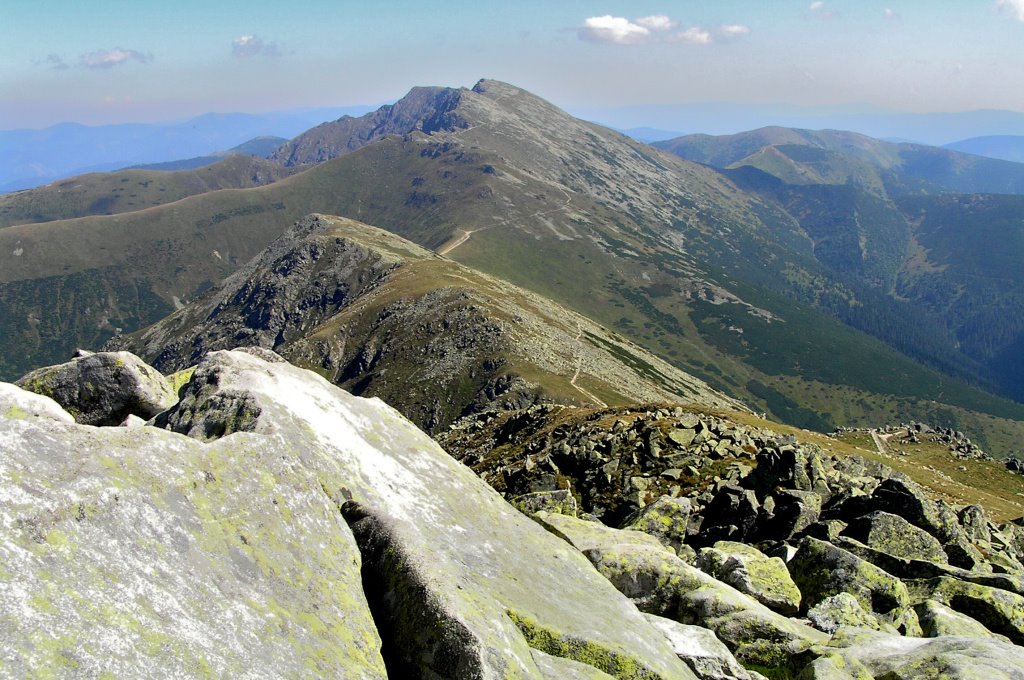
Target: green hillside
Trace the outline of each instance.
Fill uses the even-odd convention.
[[[417,93],[432,131],[426,133],[410,107],[398,107],[413,126],[406,133],[389,135],[266,187],[211,192],[137,212],[0,229],[0,309],[3,313],[4,376],[62,359],[77,345],[94,345],[121,329],[128,332],[154,321],[208,289],[249,260],[299,218],[311,212],[340,215],[373,224],[574,309],[733,397],[794,424],[817,428],[954,414],[960,421],[978,423],[977,437],[995,451],[1009,452],[1012,439],[1023,434],[1024,408],[950,376],[949,372],[982,383],[954,348],[951,352],[897,300],[880,294],[865,281],[893,279],[894,254],[902,245],[874,220],[816,221],[809,208],[830,198],[802,188],[791,200],[808,208],[808,215],[793,216],[775,195],[750,191],[721,172],[668,155],[613,132],[575,119],[521,89],[485,80],[472,90],[440,90],[433,101]],[[899,340],[948,372],[931,369],[835,318],[856,320],[860,309],[872,310],[862,324],[885,329],[891,344]],[[841,268],[843,244],[852,241],[884,244],[892,252]],[[852,194],[842,203],[851,215],[863,217],[888,205],[876,195]]]
[[[41,187],[0,195],[0,228],[18,224],[36,223],[94,215],[108,215],[135,211],[179,200],[186,197],[226,188],[245,188],[265,185],[294,174],[295,170],[285,168],[265,160],[242,155],[233,155],[200,168],[165,172],[153,170],[132,169],[109,173],[94,173],[71,178]]]

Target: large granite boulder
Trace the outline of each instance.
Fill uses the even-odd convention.
[[[598,570],[645,612],[687,624],[696,624],[712,630],[743,664],[779,670],[788,668],[793,654],[810,646],[824,642],[828,636],[804,624],[776,613],[745,594],[686,563],[651,537],[639,532],[612,529],[603,525],[561,515],[540,513],[535,517],[553,532],[568,541],[587,556]]]
[[[968,582],[945,576],[936,579],[930,584],[929,593],[930,599],[935,599],[956,611],[971,617],[985,626],[988,630],[1007,637],[1013,644],[1024,645],[1024,597],[1012,592],[975,583]]]
[[[694,672],[701,680],[759,680],[764,677],[743,667],[729,650],[717,637],[714,632],[701,626],[687,625],[666,618],[650,615],[646,615],[649,622],[666,636],[676,653]]]
[[[873,630],[883,630],[883,626],[870,612],[865,610],[857,598],[847,592],[841,592],[821,600],[807,611],[807,618],[816,628],[830,634],[834,633],[841,628],[849,626],[865,628]],[[888,631],[895,632],[892,626],[887,626]]]
[[[694,537],[694,544],[699,547],[710,545],[720,540],[742,541],[750,535],[761,513],[761,504],[754,491],[730,484],[721,489],[710,501],[702,514],[703,520],[700,533]]]
[[[758,538],[765,540],[787,540],[805,530],[819,520],[822,504],[822,498],[817,492],[791,489],[782,489],[767,497],[764,503],[765,510],[769,510],[759,520],[756,534]]]
[[[978,621],[949,607],[938,601],[929,599],[915,606],[924,637],[956,636],[969,637],[994,638],[1009,642],[1005,636],[994,634]]]
[[[879,632],[851,628],[839,631],[830,642],[829,653],[842,659],[849,670],[866,669],[870,677],[891,680],[920,680],[924,678],[947,678],[961,680],[1015,680],[1024,677],[1024,651],[1020,647],[996,640],[950,636],[934,638],[907,638]],[[864,677],[864,675],[851,673],[849,677]]]
[[[401,677],[489,678],[494,677],[693,678],[666,640],[582,555],[532,522],[383,402],[351,397],[313,373],[238,351],[208,354],[184,389],[181,405],[161,420],[170,428],[197,433],[203,441],[155,428],[89,428],[41,417],[9,417],[11,400],[0,402],[4,451],[0,472],[0,648],[5,649],[4,672],[20,677],[34,674],[135,677]]]
[[[37,369],[20,378],[15,384],[26,390],[52,398],[74,417],[77,422],[90,425],[118,425],[131,414],[147,420],[170,407],[177,401],[177,396],[166,379],[156,370],[130,352],[109,352],[93,353],[83,352],[79,356],[64,364]]]
[[[880,623],[899,627],[903,625],[911,603],[909,592],[903,582],[870,563],[843,549],[824,541],[806,536],[799,544],[797,552],[788,565],[793,579],[803,595],[803,607],[809,608],[828,598],[841,593],[848,593],[857,599],[864,610],[875,614]]]
[[[663,544],[672,548],[678,553],[682,550],[685,543],[690,517],[693,511],[692,502],[687,498],[674,498],[667,496],[662,496],[639,511],[627,521],[623,528],[647,533],[659,539]]]
[[[361,584],[359,547],[332,499],[324,493],[316,469],[300,464],[294,445],[250,435],[236,435],[207,445],[157,428],[98,428],[75,425],[66,414],[48,418],[12,415],[28,398],[59,407],[47,398],[5,386],[0,392],[0,576],[0,649],[5,650],[0,676],[9,677],[255,677],[316,675],[361,678],[387,678],[378,632]]]
[[[769,557],[752,546],[736,542],[720,541],[712,547],[700,549],[696,562],[697,567],[721,581],[732,586],[773,610],[785,615],[794,615],[800,610],[801,594],[790,575],[785,562],[780,557]]]
[[[906,559],[918,559],[947,564],[948,559],[940,542],[927,532],[917,527],[898,515],[882,511],[876,511],[852,520],[842,533],[872,548]]]

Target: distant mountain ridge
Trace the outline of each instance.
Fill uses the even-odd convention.
[[[1024,135],[993,135],[967,139],[944,145],[947,149],[1015,162],[1024,162]]]
[[[723,137],[696,135],[654,144],[690,159],[722,168],[745,187],[778,202],[796,219],[814,242],[815,257],[849,280],[869,286],[877,296],[910,304],[913,311],[925,313],[915,326],[930,328],[929,337],[943,340],[947,349],[933,352],[932,362],[944,353],[966,355],[955,362],[983,376],[1018,400],[1024,399],[1024,370],[1019,359],[1024,340],[1024,324],[1013,310],[1024,304],[1024,284],[1017,264],[1024,254],[1024,165],[936,147],[889,143],[846,132],[769,128]],[[907,329],[842,309],[839,316],[888,339],[890,343],[920,358],[921,344],[907,343]]]
[[[235,153],[194,169],[166,170],[129,169],[108,173],[90,173],[40,187],[0,195],[0,229],[16,224],[37,223],[93,215],[108,215],[135,211],[172,202],[186,197],[221,189],[244,188],[266,185],[296,173],[297,169],[285,168],[268,160]]]
[[[322,121],[348,113],[363,113],[372,107],[351,107],[274,112],[264,114],[216,113],[205,114],[183,122],[94,126],[65,123],[38,130],[20,130],[0,131],[0,192],[12,191],[41,185],[62,178],[94,171],[109,171],[133,165],[179,160],[206,155],[241,144],[258,136],[271,135],[289,139]]]
[[[885,186],[890,193],[914,193],[924,189],[970,193],[978,192],[1016,194],[1024,193],[1024,165],[941,148],[915,144],[886,142],[856,133],[836,130],[812,130],[769,127],[727,136],[690,135],[653,143],[657,147],[693,161],[723,169],[747,166],[759,168],[792,184],[842,184],[851,179],[861,185]]]
[[[278,147],[289,141],[285,138],[269,135],[256,137],[230,149],[213,153],[209,155],[159,163],[131,166],[127,169],[171,171],[193,169],[208,166],[233,155],[241,155],[267,159]]]
[[[828,106],[822,107],[779,104],[743,104],[732,102],[699,102],[673,105],[643,105],[612,107],[575,107],[572,111],[574,115],[612,127],[624,129],[640,126],[646,126],[692,134],[730,135],[767,126],[774,126],[800,129],[827,129],[848,130],[879,139],[912,140],[916,143],[941,146],[972,137],[996,135],[1024,135],[1024,112],[1004,110],[984,110],[922,113],[889,111],[863,106]]]

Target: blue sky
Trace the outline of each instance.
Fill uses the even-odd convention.
[[[0,0],[0,129],[43,126],[62,121],[98,123],[177,119],[209,111],[265,111],[300,107],[375,104],[397,98],[414,85],[470,85],[483,76],[518,84],[572,111],[643,105],[670,105],[699,102],[782,103],[810,106],[865,107],[902,111],[957,111],[986,108],[1024,111],[1024,0],[732,0],[650,1],[642,0],[394,1],[390,2],[222,0]]]

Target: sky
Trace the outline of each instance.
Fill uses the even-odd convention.
[[[572,112],[710,102],[916,112],[991,109],[1024,111],[1024,0],[502,0],[352,2],[348,0],[162,0],[0,0],[0,129],[39,128],[66,120],[90,124],[179,120],[207,112],[258,112],[306,107],[373,105],[395,100],[415,85],[471,86],[482,77],[504,80],[531,91]]]

